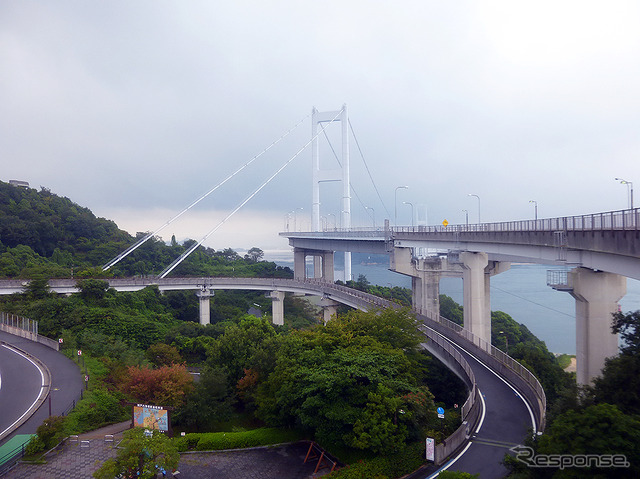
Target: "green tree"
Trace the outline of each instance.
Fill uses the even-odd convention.
[[[169,366],[173,364],[181,364],[183,361],[177,349],[173,346],[162,343],[157,343],[152,345],[146,350],[145,355],[146,359],[156,367],[163,366]]]
[[[568,454],[625,455],[627,461],[631,464],[630,468],[618,468],[614,470],[607,470],[591,468],[571,468],[556,472],[553,478],[614,477],[604,475],[612,473],[617,477],[637,478],[640,473],[640,451],[637,446],[640,442],[640,417],[623,413],[616,406],[605,403],[586,407],[582,410],[571,410],[557,417],[541,437],[537,450],[537,454]]]
[[[253,248],[250,248],[245,256],[245,260],[247,260],[251,262],[256,263],[262,260],[264,256],[264,252],[259,248],[255,247],[251,247]]]
[[[205,367],[201,372],[200,379],[195,385],[194,391],[186,397],[185,404],[174,413],[173,418],[175,424],[194,431],[208,431],[213,430],[216,424],[229,419],[233,412],[234,396],[231,394],[226,372],[221,368],[211,368]]]
[[[168,437],[158,431],[150,431],[138,428],[124,432],[124,438],[117,449],[116,457],[107,460],[92,476],[97,479],[131,478],[150,479],[154,478],[165,471],[169,472],[175,470],[179,461],[179,454],[176,448]]]
[[[49,288],[48,279],[40,274],[39,276],[34,278],[30,280],[28,284],[25,288],[25,294],[28,299],[33,300],[37,300],[46,298],[50,295]]]
[[[402,447],[407,429],[411,427],[412,414],[396,415],[396,409],[410,410],[406,394],[420,389],[421,384],[415,373],[418,363],[414,358],[420,339],[414,318],[405,310],[388,309],[376,312],[354,312],[331,321],[324,327],[320,326],[304,331],[296,331],[279,339],[279,345],[275,357],[275,366],[266,379],[260,382],[256,395],[257,415],[270,424],[290,426],[298,425],[311,431],[319,441],[331,444],[365,448],[383,453],[391,453],[390,442],[397,441],[396,447]]]
[[[621,354],[617,357],[607,359],[601,375],[594,379],[594,384],[590,391],[593,400],[597,403],[609,403],[617,405],[622,411],[628,414],[640,414],[640,311],[624,314],[620,312],[613,314],[612,332],[621,334],[623,341],[621,348]]]
[[[83,279],[76,282],[77,286],[80,291],[80,296],[86,301],[97,301],[103,299],[109,287],[109,283],[107,281],[94,279]]]
[[[407,437],[407,428],[402,422],[398,423],[398,414],[406,414],[402,407],[405,403],[402,398],[393,396],[392,391],[379,383],[376,392],[369,392],[366,404],[363,411],[353,424],[353,432],[348,439],[349,444],[360,449],[368,449],[377,454],[386,455],[397,450],[405,441]]]
[[[640,311],[626,313],[618,312],[613,315],[612,333],[620,333],[623,340],[623,345],[621,348],[622,354],[636,355],[640,355]]]
[[[463,308],[450,297],[446,295],[440,295],[440,315],[460,325],[464,324],[463,323]]]

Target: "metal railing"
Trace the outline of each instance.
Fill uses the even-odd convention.
[[[571,231],[602,231],[625,230],[638,230],[640,226],[640,207],[630,210],[622,210],[584,215],[532,220],[524,220],[463,225],[453,225],[421,226],[409,227],[405,226],[392,228],[392,232],[418,232],[429,233],[458,232],[538,232]]]
[[[507,375],[509,380],[520,392],[534,408],[533,411],[537,421],[539,430],[544,430],[546,414],[546,396],[540,382],[533,373],[516,360],[512,358],[496,347],[455,323],[441,316],[435,318],[426,311],[416,311],[423,320],[427,320],[426,324],[433,326],[440,326],[437,330],[446,335],[447,331],[454,333],[457,337],[462,339],[478,353],[482,353],[483,358],[495,364],[488,364],[495,370],[503,375]],[[516,384],[521,381],[522,385]]]
[[[537,232],[570,231],[602,231],[625,230],[640,230],[640,208],[620,210],[582,215],[537,219],[471,224],[432,225],[406,226],[393,226],[388,230],[381,228],[364,227],[340,228],[327,228],[319,232],[301,232],[291,231],[279,233],[283,236],[302,237],[375,237],[380,238],[386,235],[400,232],[413,233],[490,232]]]
[[[14,466],[16,462],[20,460],[25,455],[25,451],[27,443],[23,443],[23,444],[6,453],[2,456],[0,456],[0,476],[4,475],[4,474]]]
[[[36,342],[40,343],[57,351],[59,347],[59,342],[38,334],[38,322],[24,317],[12,314],[13,313],[0,312],[0,330]]]

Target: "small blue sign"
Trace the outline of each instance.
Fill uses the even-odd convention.
[[[444,414],[445,411],[444,410],[442,407],[438,407],[437,409],[437,413],[440,414]]]

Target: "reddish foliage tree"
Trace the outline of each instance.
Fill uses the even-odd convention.
[[[251,369],[244,368],[244,375],[238,382],[236,386],[237,392],[240,399],[245,400],[248,395],[252,392],[257,384],[258,380],[258,376],[257,372]]]
[[[133,366],[129,367],[121,389],[124,393],[130,395],[137,401],[145,403],[170,407],[178,407],[182,405],[186,397],[194,388],[192,377],[184,365],[175,364],[170,366],[164,366],[157,369],[141,368]]]

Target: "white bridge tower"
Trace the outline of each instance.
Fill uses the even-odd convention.
[[[311,221],[313,231],[321,231],[320,204],[320,182],[342,181],[342,198],[340,215],[342,228],[351,228],[351,209],[349,155],[349,129],[347,107],[345,103],[340,111],[319,112],[314,106],[312,113],[312,156],[313,178],[313,191]],[[339,167],[321,169],[318,137],[322,127],[320,123],[326,123],[340,120],[342,135],[341,161]],[[351,252],[344,252],[344,281],[351,280]],[[320,269],[319,258],[315,257],[314,263],[315,276]]]

